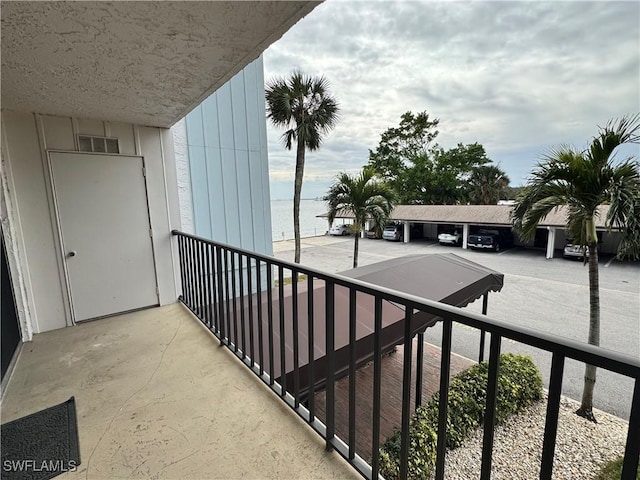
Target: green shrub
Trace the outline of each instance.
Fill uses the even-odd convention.
[[[621,456],[617,458],[606,463],[595,478],[595,480],[620,480],[622,473],[623,457]],[[637,471],[636,479],[640,480],[640,464]]]
[[[473,366],[453,377],[450,382],[448,399],[447,436],[447,447],[451,449],[459,447],[475,430],[483,424],[486,401],[486,393],[488,378],[488,364],[484,362]],[[542,397],[542,381],[539,371],[530,357],[512,354],[503,354],[500,358],[500,364],[498,380],[497,423],[501,423],[512,415],[521,411]],[[435,394],[427,404],[418,408],[410,423],[409,432],[410,437],[409,458],[409,478],[428,478],[434,467],[436,459],[439,395]],[[386,440],[380,451],[380,471],[387,479],[399,478],[399,463],[401,444],[401,433],[397,430]]]

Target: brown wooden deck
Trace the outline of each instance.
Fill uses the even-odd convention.
[[[381,445],[401,423],[403,364],[404,356],[402,347],[398,347],[395,351],[382,357],[380,440]],[[373,382],[373,362],[356,370],[356,453],[370,463],[372,456]],[[424,347],[423,370],[423,404],[427,403],[434,393],[438,391],[440,378],[440,347],[425,343]],[[335,435],[348,442],[349,382],[349,375],[336,381]],[[451,377],[469,367],[476,362],[452,353],[451,360]],[[315,394],[316,416],[325,423],[326,417],[326,399],[325,390]],[[417,340],[414,339],[412,353],[411,409],[415,409],[415,385]]]

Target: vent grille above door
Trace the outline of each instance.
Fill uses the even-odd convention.
[[[117,138],[102,137],[96,136],[78,135],[78,140],[79,150],[83,152],[87,152],[116,154],[120,154],[119,143]]]

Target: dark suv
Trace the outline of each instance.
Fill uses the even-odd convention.
[[[511,232],[504,229],[481,229],[476,233],[469,235],[467,242],[467,247],[473,249],[489,249],[497,252],[501,250],[501,248],[511,246],[513,243],[513,237]]]

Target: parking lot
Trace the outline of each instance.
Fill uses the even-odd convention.
[[[585,342],[587,338],[589,315],[588,267],[580,261],[557,258],[547,260],[542,250],[515,248],[498,253],[467,250],[457,247],[442,246],[432,241],[418,241],[406,244],[381,240],[360,239],[359,266],[397,257],[414,254],[453,253],[505,274],[503,291],[489,293],[488,315],[493,318]],[[640,262],[620,262],[609,256],[600,259],[601,347],[640,357]],[[351,269],[353,260],[353,237],[337,237],[321,236],[302,240],[301,264],[333,273]],[[594,397],[595,407],[628,419],[633,384],[629,379],[599,370]],[[478,331],[462,326],[453,329],[453,351],[477,360],[479,343]],[[584,366],[572,361],[567,361],[562,392],[569,397],[579,400],[582,390]],[[529,354],[534,357],[547,383],[550,369],[550,354],[510,341],[503,341],[503,350]],[[274,256],[292,262],[294,241],[274,242]],[[427,342],[440,344],[440,330],[435,326],[427,334]],[[477,301],[465,308],[481,313],[481,301]]]

